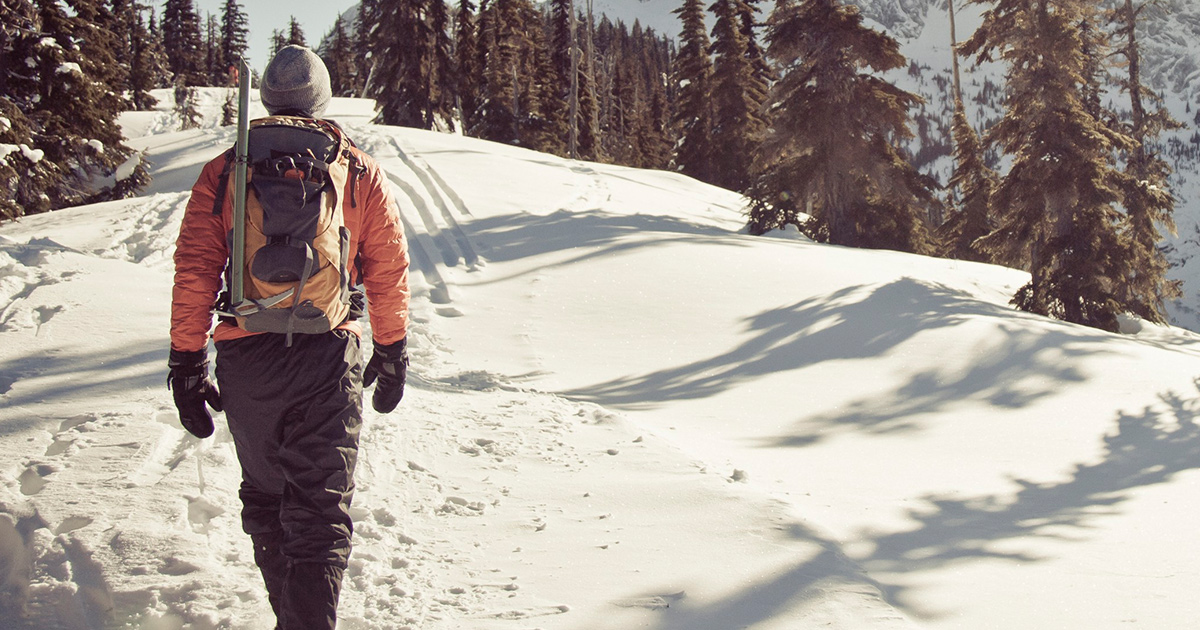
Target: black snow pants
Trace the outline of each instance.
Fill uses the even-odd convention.
[[[359,338],[352,332],[337,330],[319,335],[295,334],[290,348],[283,334],[262,334],[217,343],[216,375],[227,419],[242,470],[241,497],[243,527],[254,543],[255,559],[263,575],[270,601],[282,630],[334,630],[341,580],[351,552],[352,521],[349,513],[354,487],[354,476],[362,414],[362,368]]]

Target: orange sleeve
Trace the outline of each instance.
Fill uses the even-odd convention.
[[[213,215],[214,201],[225,160],[223,155],[205,165],[192,191],[182,222],[174,256],[175,270],[170,326],[171,348],[181,351],[203,350],[207,345],[213,316],[214,303],[222,287],[222,277],[228,254],[226,230],[223,214]]]
[[[374,340],[381,344],[395,343],[406,337],[410,294],[408,282],[409,259],[407,245],[398,207],[391,193],[391,188],[377,162],[359,152],[359,158],[367,167],[359,191],[363,202],[361,232],[358,236],[358,248]]]

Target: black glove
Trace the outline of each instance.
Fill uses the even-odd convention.
[[[223,411],[218,389],[208,375],[207,351],[182,352],[171,349],[169,359],[168,388],[172,390],[182,426],[190,433],[199,438],[208,438],[214,431],[214,423],[205,403],[217,411]]]
[[[407,367],[409,362],[406,346],[406,338],[389,345],[376,344],[371,358],[364,371],[364,388],[368,387],[378,380],[372,399],[372,406],[377,412],[388,413],[394,410],[403,397],[406,378]]]

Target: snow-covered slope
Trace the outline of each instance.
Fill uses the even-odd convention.
[[[1177,235],[1165,233],[1162,247],[1173,267],[1169,277],[1184,281],[1184,297],[1168,307],[1172,323],[1200,332],[1200,80],[1200,4],[1186,0],[1167,0],[1146,4],[1137,35],[1142,52],[1143,80],[1159,92],[1175,118],[1186,126],[1161,137],[1161,149],[1176,171],[1171,184],[1176,198]],[[927,102],[917,111],[914,131],[919,136],[910,146],[919,167],[946,183],[953,169],[949,131],[953,104],[950,92],[952,62],[948,11],[946,0],[848,0],[859,7],[870,26],[883,30],[899,40],[911,66],[888,77],[900,86],[922,96]],[[965,61],[962,68],[964,94],[972,122],[982,130],[1001,117],[1005,68],[995,63],[977,67]],[[677,39],[680,29],[678,18],[671,13],[680,4],[673,0],[596,0],[594,9],[631,26],[634,20]],[[981,23],[981,14],[990,4],[955,1],[957,40],[965,40]],[[1124,95],[1112,91],[1106,103],[1117,110],[1127,109]],[[774,5],[760,2],[761,18],[766,19]],[[1108,7],[1124,4],[1122,0],[1109,0]]]
[[[576,162],[461,137],[369,125],[370,103],[337,98],[331,112],[391,175],[415,255],[411,384],[399,411],[384,417],[367,410],[355,508],[356,548],[343,596],[341,629],[584,629],[727,630],[734,628],[1188,628],[1198,613],[1189,577],[1200,569],[1200,544],[1190,526],[1199,510],[1199,338],[1182,330],[1128,324],[1129,335],[1112,335],[1014,312],[1005,302],[1024,274],[992,266],[819,245],[789,234],[767,239],[744,236],[737,196],[672,174]],[[7,463],[0,478],[0,628],[269,628],[269,612],[238,517],[236,461],[225,428],[198,442],[180,429],[164,382],[172,245],[190,185],[202,164],[232,142],[228,127],[176,132],[166,111],[126,117],[126,130],[154,163],[155,187],[141,198],[51,213],[0,226],[0,443]],[[214,91],[203,106],[214,113],[222,98]]]

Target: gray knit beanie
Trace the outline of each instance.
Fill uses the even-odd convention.
[[[330,76],[321,58],[308,48],[295,45],[289,45],[280,49],[267,66],[261,81],[260,91],[262,103],[271,115],[290,110],[301,112],[315,118],[322,117],[332,97]]]

